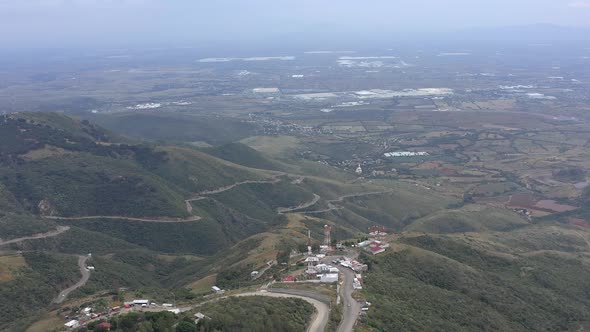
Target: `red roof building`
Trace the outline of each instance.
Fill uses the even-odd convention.
[[[293,276],[287,276],[282,278],[282,282],[295,282],[295,277]]]
[[[111,324],[107,322],[103,322],[99,324],[98,323],[97,328],[99,328],[101,330],[105,330],[110,331],[111,327]]]

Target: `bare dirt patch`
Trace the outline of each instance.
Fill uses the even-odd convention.
[[[561,204],[560,204],[553,200],[540,200],[533,206],[540,209],[545,210],[549,210],[555,212],[563,212],[570,211],[578,209],[577,207],[569,205]]]

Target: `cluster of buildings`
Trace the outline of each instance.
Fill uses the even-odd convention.
[[[368,267],[367,265],[359,262],[357,260],[351,259],[347,257],[343,257],[339,260],[335,261],[345,268],[348,268],[358,273],[365,271],[367,271]]]
[[[305,274],[309,277],[314,277],[318,278],[320,282],[325,283],[330,283],[337,282],[339,278],[339,272],[337,268],[331,265],[320,263],[320,258],[316,256],[308,256],[305,261],[307,265],[307,269],[305,270]],[[322,256],[326,255],[319,255]]]
[[[389,244],[378,240],[373,239],[369,239],[371,240],[364,241],[358,244],[358,246],[362,248],[366,251],[374,255],[376,255],[380,253],[385,252],[388,247],[389,249]]]
[[[370,235],[369,239],[358,244],[358,248],[359,247],[374,255],[387,251],[386,250],[390,245],[382,240],[388,235],[385,231],[384,227],[374,226],[369,228],[369,235]]]
[[[95,319],[98,319],[105,316],[119,313],[121,309],[119,306],[111,308],[104,312],[93,312],[95,311],[92,307],[87,307],[79,311],[79,315],[68,321],[64,325],[65,330],[72,330],[80,327]],[[98,326],[104,327],[110,329],[110,324],[106,322],[101,322]]]

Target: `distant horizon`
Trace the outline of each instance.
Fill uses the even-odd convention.
[[[548,26],[590,30],[590,1],[522,0],[515,2],[508,0],[483,1],[457,0],[440,1],[434,0],[373,0],[366,2],[347,0],[325,0],[320,2],[313,0],[288,1],[260,0],[243,1],[233,0],[202,1],[180,0],[173,1],[151,0],[0,0],[0,46],[4,48],[63,47],[94,45],[157,44],[189,44],[219,42],[228,43],[271,41],[287,43],[312,40],[318,43],[351,40],[376,40],[383,39],[398,40],[425,39],[430,36],[442,36],[467,30],[500,29],[507,27]]]
[[[382,45],[408,45],[424,43],[449,44],[447,43],[469,44],[485,43],[491,41],[508,44],[526,41],[533,42],[583,42],[590,41],[590,27],[558,25],[549,23],[537,23],[533,24],[490,27],[476,27],[445,31],[440,31],[436,34],[426,33],[416,33],[403,36],[369,36],[361,33],[340,39],[327,35],[319,35],[316,40],[302,35],[298,38],[296,33],[268,38],[255,38],[240,40],[225,39],[221,38],[214,40],[135,40],[92,42],[46,43],[14,45],[4,43],[0,44],[0,50],[17,53],[22,52],[41,50],[45,51],[68,50],[113,50],[122,49],[133,50],[152,49],[156,50],[173,49],[202,49],[220,47],[234,49],[254,50],[258,48],[280,48],[285,50],[318,51],[350,47],[369,48],[378,47]],[[539,35],[533,28],[550,28],[550,36]],[[508,36],[497,34],[506,31],[510,32]],[[564,36],[560,35],[566,32],[575,32]],[[285,40],[289,40],[289,45],[285,44]]]

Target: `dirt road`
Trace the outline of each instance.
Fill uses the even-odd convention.
[[[53,237],[61,234],[69,230],[71,228],[67,226],[58,226],[56,230],[44,233],[35,234],[27,237],[23,237],[4,241],[0,240],[0,246],[9,244],[16,243],[28,240],[40,239],[44,238]]]
[[[135,221],[141,222],[160,223],[178,223],[198,221],[202,218],[198,216],[194,216],[187,218],[175,218],[161,219],[139,218],[120,216],[89,216],[71,217],[49,216],[45,216],[42,218],[57,220],[76,220],[99,219],[109,219]]]
[[[281,214],[289,213],[295,211],[303,209],[305,209],[314,205],[318,202],[321,197],[318,195],[314,193],[313,196],[314,196],[312,200],[303,203],[297,206],[293,207],[279,207],[277,210],[278,213]]]
[[[270,180],[248,180],[239,182],[229,185],[225,186],[215,189],[202,191],[193,197],[185,200],[186,207],[188,212],[191,213],[193,209],[190,202],[197,201],[204,199],[206,195],[211,195],[221,193],[232,189],[238,186],[249,184],[275,184],[280,181],[279,177],[285,174],[280,174],[275,176]]]
[[[382,194],[391,193],[392,191],[393,190],[389,190],[385,191],[369,192],[361,193],[357,193],[344,195],[332,200],[328,200],[327,202],[328,208],[326,209],[310,211],[306,211],[300,212],[304,214],[319,213],[323,213],[335,210],[338,210],[344,208],[336,205],[335,203],[343,202],[346,198],[360,197],[365,196]]]
[[[82,275],[81,279],[72,286],[65,289],[60,292],[58,296],[54,299],[53,303],[59,304],[63,302],[71,292],[85,285],[88,280],[90,276],[90,271],[86,267],[86,263],[90,256],[78,256],[78,264],[80,271]]]

